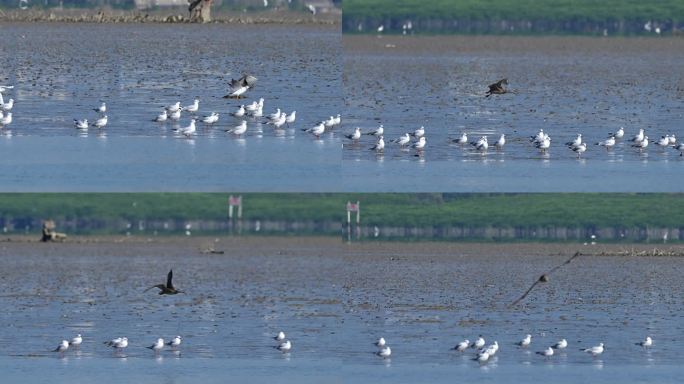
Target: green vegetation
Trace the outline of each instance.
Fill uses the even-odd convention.
[[[343,25],[346,32],[355,32],[359,24],[364,25],[364,31],[373,32],[377,26],[384,23],[388,32],[401,33],[401,25],[408,20],[412,21],[419,33],[440,31],[500,33],[513,32],[555,32],[580,33],[606,29],[611,32],[624,33],[642,33],[644,22],[651,20],[659,22],[662,26],[663,31],[671,31],[684,20],[684,1],[676,0],[643,1],[633,0],[434,0],[344,0],[343,5]],[[429,23],[436,20],[449,21],[448,23]],[[459,21],[458,26],[450,22],[455,20]]]
[[[459,226],[512,228],[549,226],[570,227],[601,227],[644,228],[650,226],[676,228],[684,227],[681,214],[684,210],[684,195],[677,194],[399,194],[243,194],[244,219],[249,220],[334,222],[341,224],[345,217],[344,205],[348,201],[361,201],[363,225],[418,227]],[[228,194],[184,193],[144,193],[136,194],[0,194],[0,226],[10,221],[23,228],[18,222],[34,225],[42,219],[49,218],[59,221],[72,221],[203,220],[222,221],[227,217]]]

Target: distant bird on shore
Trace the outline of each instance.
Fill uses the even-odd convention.
[[[508,93],[507,89],[503,86],[508,84],[508,80],[505,78],[501,80],[488,86],[489,90],[487,91],[486,96],[487,97],[491,96],[493,94],[503,94]]]
[[[231,82],[229,84],[229,94],[223,97],[226,98],[240,98],[250,89],[255,85],[258,79],[251,75],[246,74],[238,79],[231,79]]]
[[[173,276],[173,272],[174,271],[170,270],[167,276],[167,280],[166,284],[159,284],[148,288],[143,292],[146,292],[154,288],[158,288],[160,290],[159,295],[169,294],[170,295],[174,295],[180,293],[184,293],[183,291],[176,289],[173,285],[172,280]]]

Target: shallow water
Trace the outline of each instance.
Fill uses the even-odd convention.
[[[575,382],[580,379],[670,382],[683,372],[680,364],[682,323],[681,259],[676,258],[580,257],[551,276],[551,282],[534,290],[521,307],[507,307],[539,274],[566,259],[567,255],[508,256],[504,254],[460,255],[451,253],[448,246],[427,247],[417,254],[414,247],[401,251],[330,244],[238,244],[217,240],[212,247],[228,252],[224,255],[201,255],[194,244],[103,244],[95,245],[3,244],[0,254],[2,321],[0,333],[0,365],[8,377],[18,378],[30,371],[33,378],[60,377],[59,372],[108,381],[113,375],[145,380],[155,376],[172,382],[219,381],[230,371],[230,377],[309,382],[326,375],[346,382],[351,377],[408,383],[429,377],[441,381],[453,380],[453,375],[496,381],[556,375],[559,382]],[[501,345],[497,358],[483,367],[471,360],[475,352],[463,354],[448,350],[459,340],[480,335]],[[189,293],[166,298],[144,288],[162,281],[168,268],[174,268],[174,284]],[[170,338],[178,333],[185,338],[179,352],[163,351],[159,357],[144,347],[160,337]],[[60,341],[79,332],[85,336],[80,351],[69,351],[62,357],[48,351]],[[272,336],[282,328],[293,342],[293,351],[287,356],[273,349]],[[547,360],[534,353],[564,337],[569,341],[567,351]],[[389,362],[374,356],[372,342],[382,334],[394,351]],[[101,343],[117,336],[128,336],[131,345],[122,354],[115,353]],[[605,342],[607,352],[595,359],[577,349]],[[533,343],[527,351],[513,345],[526,333],[533,334]],[[654,347],[647,350],[633,344],[649,334],[654,338]]]
[[[229,177],[245,175],[246,182],[236,184],[250,190],[292,190],[293,174],[311,173],[310,164],[325,166],[332,157],[339,163],[341,142],[332,133],[318,141],[300,130],[340,112],[340,38],[336,28],[316,26],[151,25],[135,24],[8,24],[0,25],[4,63],[0,68],[0,84],[11,84],[16,87],[4,95],[5,99],[14,98],[13,123],[0,130],[1,162],[16,164],[3,170],[3,190],[201,190],[227,189],[228,181],[210,183],[206,176],[213,174]],[[287,129],[277,130],[254,119],[248,119],[248,132],[240,139],[223,132],[241,122],[228,113],[260,97],[265,97],[264,116],[280,108],[287,112],[297,110],[297,121]],[[163,107],[179,101],[187,107],[196,96],[200,98],[199,118],[214,111],[221,113],[219,123],[208,127],[199,122],[197,136],[186,145],[172,128],[188,126],[191,115],[185,111],[178,124],[152,122]],[[244,101],[224,99],[229,79],[238,77],[243,73],[252,73],[260,79]],[[102,131],[92,127],[85,133],[74,128],[73,119],[95,120],[100,101],[107,102],[109,123]],[[250,163],[240,161],[240,152],[246,152],[241,158],[260,159],[258,172],[249,174]],[[321,176],[318,184],[305,180],[293,189],[302,190],[309,185],[324,187],[327,180]],[[211,153],[214,165],[203,170],[207,147],[216,148]],[[111,168],[115,168],[115,183],[102,179],[102,170],[112,176]],[[98,153],[105,141],[114,152]],[[154,187],[141,186],[141,178]],[[129,166],[120,169],[121,161],[127,161]],[[69,162],[64,168],[50,166]],[[227,174],[216,169],[232,168]]]
[[[684,139],[684,78],[677,68],[684,58],[684,46],[681,39],[605,39],[566,37],[425,37],[417,38],[358,36],[344,36],[344,80],[347,132],[358,126],[367,133],[383,123],[387,148],[381,156],[370,150],[376,139],[366,135],[357,145],[345,140],[343,155],[349,181],[359,176],[368,186],[384,168],[372,164],[354,165],[354,160],[393,163],[387,176],[376,182],[393,191],[434,190],[470,191],[469,184],[484,184],[483,188],[474,190],[529,191],[563,190],[568,191],[682,191],[682,183],[671,184],[667,179],[678,178],[684,169],[684,161],[673,148],[659,149],[653,143],[641,153],[626,142],[642,127],[652,141],[670,133]],[[411,149],[402,150],[387,142],[421,126],[426,127],[427,147],[423,154]],[[465,131],[471,141],[486,134],[491,148],[484,154],[452,142]],[[488,85],[503,77],[509,78],[509,88],[517,93],[484,97]],[[594,144],[621,127],[625,127],[625,136],[610,152]],[[542,129],[552,137],[552,145],[548,153],[541,153],[528,139]],[[589,146],[581,159],[564,145],[579,133]],[[507,145],[498,152],[493,145],[501,133],[506,135]],[[558,171],[553,174],[544,174],[544,164],[551,162]],[[493,164],[505,165],[505,173],[492,172]],[[398,174],[410,178],[413,186],[407,185]],[[414,167],[411,162],[426,162],[425,167]],[[535,184],[533,178],[549,182]]]

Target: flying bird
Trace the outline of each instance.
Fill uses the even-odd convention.
[[[173,276],[173,272],[174,271],[170,270],[167,276],[167,280],[166,284],[159,284],[148,288],[143,292],[146,292],[151,289],[156,288],[160,289],[159,295],[169,294],[170,295],[174,295],[180,293],[184,293],[183,291],[176,289],[173,285],[172,280]]]
[[[507,89],[503,86],[508,84],[508,82],[506,78],[499,80],[499,81],[488,86],[489,90],[487,91],[486,96],[487,97],[491,96],[493,94],[503,94],[508,93]]]
[[[231,79],[231,82],[229,84],[229,94],[223,97],[226,98],[241,98],[243,94],[253,87],[256,83],[258,79],[251,75],[246,74],[238,79]]]

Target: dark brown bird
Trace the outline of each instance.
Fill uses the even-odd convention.
[[[167,276],[167,280],[166,284],[159,284],[146,289],[145,292],[146,292],[151,289],[156,288],[160,289],[159,295],[169,294],[170,295],[174,295],[180,293],[184,293],[184,292],[175,288],[172,283],[173,274],[173,270],[170,270]]]
[[[488,92],[486,93],[486,97],[488,97],[492,95],[493,94],[503,94],[508,93],[508,92],[504,86],[504,85],[508,85],[508,82],[506,78],[503,79],[495,83],[488,86],[489,88]]]

